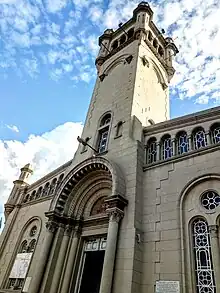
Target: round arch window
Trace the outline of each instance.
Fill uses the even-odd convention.
[[[35,235],[37,232],[37,226],[33,226],[30,231],[30,235],[31,237],[35,236]]]
[[[218,194],[214,191],[208,191],[206,192],[202,195],[201,200],[202,206],[208,210],[212,210],[219,206],[220,204],[220,198],[219,194]]]

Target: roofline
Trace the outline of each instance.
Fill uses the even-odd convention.
[[[28,186],[28,190],[34,188],[35,188],[39,185],[43,185],[41,184],[47,181],[50,180],[54,177],[60,173],[64,172],[67,168],[68,167],[71,165],[72,161],[72,159],[70,160],[57,168],[44,176],[39,179]]]
[[[213,120],[213,116],[218,117],[220,118],[220,106],[216,107],[215,107],[205,110],[204,110],[183,116],[179,117],[169,120],[152,125],[143,128],[143,132],[145,135],[149,133],[157,133],[165,130],[168,131],[183,125],[184,127],[193,123],[197,123],[202,120]]]

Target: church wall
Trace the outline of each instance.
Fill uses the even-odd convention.
[[[136,75],[135,86],[134,99],[132,111],[132,114],[137,116],[142,123],[143,126],[149,125],[148,119],[152,119],[156,123],[163,121],[165,121],[170,118],[169,107],[169,95],[168,84],[167,79],[168,79],[166,71],[152,52],[144,40],[140,41],[138,56],[139,56],[138,61]],[[145,65],[142,58],[146,58],[146,63]]]
[[[218,155],[219,150],[216,148],[205,154],[200,153],[189,156],[179,161],[175,160],[146,169],[144,176],[143,194],[144,194],[142,225],[143,233],[143,265],[142,292],[154,293],[155,280],[169,280],[173,281],[178,280],[182,282],[182,278],[186,277],[186,292],[192,292],[192,287],[190,275],[195,274],[191,270],[192,268],[189,259],[183,259],[181,248],[181,233],[180,204],[181,194],[188,183],[194,179],[202,175],[220,173],[220,158]],[[184,223],[186,231],[190,219],[194,216],[201,215],[201,209],[194,208],[189,202],[185,212],[187,216]],[[199,207],[200,203],[199,199],[200,193],[210,188],[210,182],[206,182],[203,187],[194,199],[195,202],[194,207]],[[189,244],[189,233],[184,235],[184,244],[187,248]],[[219,190],[220,184],[212,181],[211,185],[213,189]],[[185,262],[187,265],[185,271],[186,275],[184,277],[184,272],[183,268]],[[216,212],[216,216],[220,213],[219,208]]]
[[[11,231],[7,242],[2,252],[0,260],[0,265],[1,269],[0,274],[0,284],[6,280],[7,280],[14,262],[14,261],[18,247],[21,243],[19,243],[20,233],[21,235],[22,230],[27,223],[29,221],[33,218],[38,218],[39,220],[41,232],[40,233],[35,250],[28,272],[27,276],[33,276],[35,267],[41,250],[41,246],[43,242],[44,237],[45,227],[46,218],[44,212],[49,210],[50,201],[44,201],[31,205],[27,205],[19,209],[16,219]]]

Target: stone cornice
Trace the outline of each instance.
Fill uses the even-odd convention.
[[[76,220],[70,217],[65,217],[67,216],[60,215],[53,211],[48,211],[50,212],[45,212],[45,216],[48,218],[48,222],[52,222],[66,226],[68,225],[69,226],[75,226],[75,225],[80,223],[80,220]]]
[[[105,201],[106,205],[106,211],[107,213],[109,209],[116,208],[122,211],[123,211],[125,206],[127,206],[128,202],[128,200],[122,196],[118,195],[114,195],[107,197]]]
[[[184,128],[187,126],[193,125],[201,123],[215,119],[220,119],[220,107],[216,107],[210,109],[198,112],[184,116],[176,118],[166,121],[158,123],[154,125],[148,126],[143,128],[143,131],[144,135],[151,135],[163,132],[165,131],[168,132],[174,129]]]

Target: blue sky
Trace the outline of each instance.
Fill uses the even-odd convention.
[[[0,84],[1,88],[0,97],[0,202],[4,203],[14,180],[18,175],[20,167],[30,161],[33,165],[35,172],[32,180],[35,180],[71,158],[77,146],[76,137],[80,134],[94,86],[96,75],[94,63],[98,48],[97,41],[98,36],[107,28],[117,28],[118,23],[126,21],[132,16],[132,12],[139,1],[115,0],[5,0],[0,0]],[[175,40],[180,51],[175,60],[176,73],[170,86],[171,118],[219,105],[220,99],[220,53],[219,49],[220,39],[220,25],[219,20],[220,2],[215,0],[180,0],[176,2],[170,0],[149,2],[154,12],[154,21],[160,29],[164,28]]]

